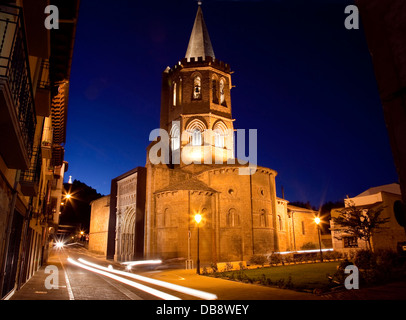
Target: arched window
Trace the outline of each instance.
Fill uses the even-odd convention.
[[[173,106],[176,106],[177,104],[177,85],[175,81],[173,84]]]
[[[191,145],[194,146],[201,146],[202,142],[202,134],[200,130],[196,128],[192,131],[191,141]]]
[[[280,215],[278,215],[278,221],[279,229],[281,232],[283,228],[282,227],[282,220]]]
[[[201,99],[201,78],[198,76],[197,75],[194,79],[193,94],[193,99],[198,100],[196,99]]]
[[[186,128],[186,130],[189,134],[190,140],[192,146],[198,146],[202,145],[202,133],[206,130],[206,126],[201,120],[197,119],[193,119],[193,120],[189,122]]]
[[[227,126],[221,121],[217,121],[213,128],[214,138],[214,143],[215,147],[225,148],[225,140],[227,133]]]
[[[260,212],[260,226],[262,227],[266,227],[266,213],[264,209],[263,208]]]
[[[174,123],[172,126],[170,133],[171,143],[171,150],[173,151],[179,149],[180,145],[180,131],[179,127],[177,123]]]
[[[213,79],[212,82],[212,102],[218,104],[217,87],[217,83],[216,79]]]
[[[227,215],[227,219],[226,223],[228,227],[235,227],[240,225],[239,215],[238,214],[234,208],[231,208],[228,213]]]
[[[220,79],[219,85],[220,97],[220,104],[224,106],[226,105],[225,96],[225,83],[224,79]]]

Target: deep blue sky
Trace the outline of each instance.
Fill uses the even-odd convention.
[[[230,64],[233,71],[232,108],[235,129],[258,129],[258,164],[277,171],[277,195],[281,197],[281,185],[285,191],[285,198],[291,201],[308,201],[315,206],[329,200],[333,201],[356,195],[373,186],[395,182],[397,178],[370,56],[362,28],[358,30],[346,30],[344,9],[351,1],[330,0],[236,1],[205,0],[202,7],[216,57]],[[69,168],[64,181],[70,176],[87,184],[103,194],[110,194],[110,180],[135,167],[145,165],[149,132],[159,126],[161,75],[166,67],[175,65],[185,54],[197,9],[196,0],[147,1],[130,1],[82,0],[79,14],[71,76],[65,160],[69,162]]]

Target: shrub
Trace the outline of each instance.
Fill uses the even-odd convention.
[[[341,261],[339,265],[337,267],[337,271],[335,272],[333,276],[329,277],[332,283],[333,282],[337,284],[343,284],[345,279],[345,278],[349,275],[344,272],[345,268],[349,265],[353,265],[354,264],[347,259],[346,259],[342,261]]]
[[[368,270],[376,268],[376,258],[373,252],[369,251],[370,250],[361,249],[356,252],[354,259],[354,263],[359,269]]]
[[[306,243],[301,246],[301,250],[306,250],[317,249],[318,247],[317,245],[311,242],[308,242]]]
[[[272,264],[278,264],[282,262],[282,256],[279,254],[276,253],[272,254],[269,258],[269,263]]]
[[[394,267],[398,267],[399,265],[399,257],[397,253],[391,250],[378,250],[375,254],[377,266],[382,269],[388,270]]]
[[[225,271],[229,271],[233,269],[232,263],[230,262],[226,262],[225,269]]]
[[[283,259],[285,263],[290,263],[295,261],[293,254],[289,253],[291,254],[287,254],[283,256]]]
[[[267,260],[265,256],[264,255],[260,255],[256,254],[257,255],[253,255],[250,259],[250,262],[253,264],[255,264],[263,266]]]

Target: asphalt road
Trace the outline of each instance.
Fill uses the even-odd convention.
[[[124,265],[101,259],[90,253],[85,249],[79,246],[71,246],[58,251],[54,254],[47,265],[52,265],[52,261],[60,263],[59,272],[59,285],[67,289],[70,300],[159,300],[163,299],[168,300],[192,300],[200,298],[180,291],[183,288],[174,289],[166,288],[172,284],[165,282],[159,282],[159,280],[155,280],[158,284],[149,282],[149,277],[142,278],[141,274],[146,272],[148,274],[154,266],[139,267],[135,270],[127,271]],[[122,273],[113,273],[111,267]],[[130,276],[137,275],[137,280]]]

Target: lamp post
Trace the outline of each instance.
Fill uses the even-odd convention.
[[[322,250],[321,243],[321,236],[320,225],[321,219],[318,217],[316,217],[315,220],[315,222],[317,226],[318,232],[319,246],[320,250],[320,254],[321,262],[323,262]]]
[[[200,214],[196,214],[194,217],[195,221],[197,225],[197,260],[196,273],[200,275],[200,265],[199,248],[199,237],[200,239],[199,232],[199,225],[202,219],[202,216]]]

